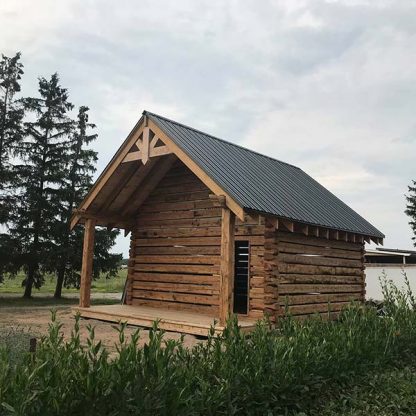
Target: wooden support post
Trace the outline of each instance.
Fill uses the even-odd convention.
[[[85,224],[84,236],[82,264],[81,275],[80,294],[80,298],[79,307],[90,307],[91,281],[92,277],[93,263],[94,239],[95,233],[95,229],[96,219],[86,219]]]
[[[225,325],[226,321],[233,310],[233,295],[234,277],[235,235],[235,215],[229,208],[223,207],[222,210],[221,237],[221,254],[220,277],[220,296],[219,309],[220,325]]]

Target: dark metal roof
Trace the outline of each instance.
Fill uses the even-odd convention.
[[[380,238],[384,238],[383,234],[338,198],[299,168],[212,136],[192,128],[146,111],[142,113],[154,122],[209,176],[243,208],[284,218],[308,224],[321,226]]]

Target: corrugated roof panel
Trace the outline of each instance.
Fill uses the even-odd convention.
[[[194,162],[238,203],[245,209],[257,211],[305,223],[377,237],[385,238],[383,234],[338,198],[299,168],[214,137],[184,125],[149,112],[143,112],[161,128]]]

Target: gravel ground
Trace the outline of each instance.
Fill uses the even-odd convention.
[[[51,307],[41,307],[4,307],[0,308],[0,328],[6,329],[12,327],[16,327],[37,337],[47,334],[48,327],[51,317]],[[111,351],[115,351],[115,346],[118,341],[118,334],[115,328],[116,324],[94,320],[81,319],[80,324],[81,339],[85,342],[88,333],[87,326],[92,325],[95,329],[95,335],[97,340],[101,340],[104,345]],[[70,336],[74,323],[74,316],[70,306],[59,306],[54,308],[57,312],[57,318],[63,324],[62,331],[66,339]],[[149,331],[146,329],[141,329],[141,337],[140,341],[141,346],[149,340]],[[190,346],[195,345],[198,341],[194,336],[185,335],[185,345]],[[165,334],[166,339],[179,339],[182,334],[171,332]],[[126,336],[137,330],[137,327],[131,326],[126,327]]]

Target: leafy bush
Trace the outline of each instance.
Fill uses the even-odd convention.
[[[341,316],[338,322],[328,322],[318,318],[300,322],[290,318],[283,320],[278,328],[273,329],[267,321],[259,322],[254,332],[249,335],[242,333],[235,318],[230,320],[222,336],[214,337],[213,330],[207,340],[191,348],[185,348],[183,341],[165,340],[163,331],[158,330],[156,322],[150,333],[150,341],[142,347],[138,346],[140,330],[126,340],[123,323],[119,328],[119,344],[116,356],[111,356],[101,344],[95,340],[94,329],[90,327],[86,346],[81,345],[77,318],[70,341],[64,342],[61,332],[61,326],[53,316],[48,335],[40,342],[37,354],[27,354],[24,361],[11,364],[4,353],[0,357],[0,395],[1,411],[6,415],[125,415],[148,414],[175,415],[300,414],[318,403],[317,399],[338,384],[342,385],[370,371],[399,362],[405,356],[413,356],[416,345],[416,311],[411,291],[401,291],[390,282],[384,283],[386,317],[379,317],[376,309],[353,304]]]

